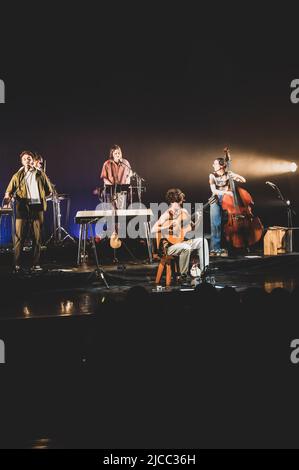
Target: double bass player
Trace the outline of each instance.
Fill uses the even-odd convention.
[[[216,201],[210,205],[211,235],[210,256],[227,256],[227,251],[222,246],[222,233],[223,211],[222,206],[223,196],[225,195],[233,196],[229,182],[229,174],[227,168],[227,162],[225,157],[221,157],[214,160],[213,165],[214,172],[209,175],[209,182],[212,194],[217,196]],[[246,179],[242,176],[231,172],[231,176],[235,181],[245,183]]]
[[[239,187],[234,183],[238,182],[245,183],[246,181],[244,177],[231,171],[231,157],[228,148],[224,148],[225,156],[216,159],[213,164],[214,172],[210,174],[209,181],[211,190],[214,196],[217,196],[217,201],[211,204],[210,216],[211,220],[211,256],[227,256],[227,251],[221,246],[222,236],[222,227],[227,243],[232,247],[236,249],[244,249],[249,251],[249,247],[255,244],[261,239],[263,232],[263,226],[259,218],[253,214],[252,208],[254,203],[250,194],[246,189]],[[227,212],[227,221],[223,228],[223,211]]]

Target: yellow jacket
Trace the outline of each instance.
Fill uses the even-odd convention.
[[[24,173],[24,168],[22,167],[18,172],[14,174],[6,190],[6,194],[8,194],[11,198],[13,195],[16,190],[15,196],[17,201],[27,199],[27,190],[25,182]],[[43,171],[36,169],[36,179],[39,191],[42,206],[44,211],[46,211],[47,205],[46,197],[52,193],[53,189],[50,181],[46,174]]]

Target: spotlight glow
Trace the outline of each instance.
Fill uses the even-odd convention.
[[[292,162],[290,166],[290,171],[292,172],[296,172],[298,168],[297,164],[293,162]]]
[[[251,178],[249,177],[262,178],[269,177],[273,175],[281,175],[289,173],[294,173],[298,170],[298,166],[295,162],[279,159],[269,155],[249,154],[245,154],[240,152],[235,160],[234,171],[246,177]]]
[[[177,141],[170,143],[157,138],[144,152],[143,160],[144,164],[144,173],[149,180],[153,179],[158,187],[163,188],[176,186],[178,187],[192,185],[190,184],[198,185],[209,190],[208,181],[208,174],[214,171],[212,166],[215,159],[223,156],[223,149],[224,145],[211,145],[199,139],[193,142]],[[286,156],[282,151],[276,154],[233,146],[231,150],[232,155],[232,171],[245,177],[249,182],[253,179],[270,179],[275,176],[285,175],[297,172],[299,164],[296,155]],[[167,165],[167,171],[161,171],[157,172],[156,168],[162,165]]]

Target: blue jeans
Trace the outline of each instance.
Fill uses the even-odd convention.
[[[221,240],[222,210],[222,196],[218,196],[218,202],[211,204],[210,209],[211,232],[211,244],[210,249],[216,251],[221,250]]]

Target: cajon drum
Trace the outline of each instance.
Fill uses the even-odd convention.
[[[275,255],[292,252],[292,230],[285,227],[269,227],[264,237],[264,255]]]

